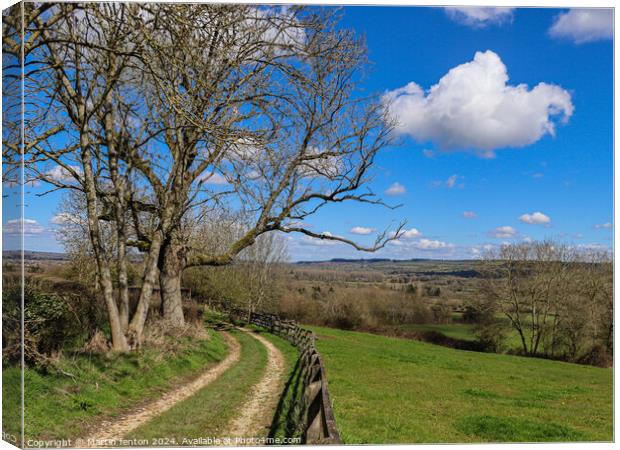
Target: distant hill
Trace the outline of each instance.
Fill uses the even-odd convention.
[[[456,260],[423,258],[400,259],[380,258],[362,258],[358,259],[350,258],[333,258],[329,260],[301,261],[294,262],[297,264],[314,264],[343,263],[354,264],[391,263],[416,262],[471,262],[471,260]]]
[[[66,261],[70,258],[66,253],[52,252],[46,252],[26,250],[24,252],[24,260],[51,261]],[[2,253],[3,259],[8,260],[21,260],[21,251],[17,250],[4,250]]]

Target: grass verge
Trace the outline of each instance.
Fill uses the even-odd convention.
[[[28,367],[25,372],[25,417],[26,439],[54,439],[82,437],[93,424],[105,418],[112,418],[142,402],[155,398],[176,385],[190,379],[205,370],[206,366],[214,364],[224,358],[227,352],[226,344],[220,334],[210,329],[208,337],[199,340],[187,338],[175,341],[173,350],[163,351],[161,347],[149,347],[127,354],[106,355],[100,354],[77,354],[73,356],[63,356],[56,366],[67,374],[57,371],[46,373]],[[3,390],[11,392],[19,388],[19,367],[5,367],[3,375]]]
[[[217,379],[186,400],[178,403],[167,411],[130,433],[126,438],[146,440],[151,444],[161,442],[171,446],[197,445],[214,445],[206,440],[229,437],[222,435],[231,419],[236,415],[239,409],[248,398],[252,386],[259,381],[267,362],[267,351],[262,343],[245,333],[238,331],[231,331],[234,337],[239,340],[241,347],[241,359]]]
[[[269,433],[269,437],[274,439],[293,438],[301,438],[301,419],[303,412],[299,407],[298,401],[303,393],[302,389],[301,368],[299,364],[299,351],[289,342],[277,336],[267,332],[263,332],[259,330],[263,336],[275,345],[282,353],[285,359],[286,367],[282,389],[282,393],[279,400],[278,405],[273,417]]]
[[[495,442],[558,441],[610,441],[613,437],[613,370],[533,358],[456,350],[417,341],[325,328],[311,327],[318,335],[317,346],[325,361],[337,423],[343,439],[348,444]]]

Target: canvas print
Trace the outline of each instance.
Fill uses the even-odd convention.
[[[613,226],[614,8],[531,8],[483,6],[362,6],[139,2],[26,2],[3,9],[2,136],[3,159],[2,258],[2,440],[20,448],[191,447],[280,445],[613,442]]]

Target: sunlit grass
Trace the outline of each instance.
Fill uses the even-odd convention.
[[[318,334],[317,346],[325,361],[337,423],[345,443],[425,443],[543,441],[611,441],[613,434],[613,370],[533,358],[456,350],[417,341],[317,327],[312,327]]]
[[[132,407],[136,402],[156,398],[166,391],[200,373],[207,367],[224,358],[228,350],[220,333],[209,331],[210,338],[197,340],[186,338],[176,344],[177,351],[165,353],[160,347],[148,347],[130,354],[109,356],[96,354],[78,354],[74,356],[64,355],[57,364],[66,374],[56,370],[49,372],[27,368],[25,372],[25,417],[26,439],[53,439],[82,437],[92,423],[107,418],[112,418]],[[19,367],[5,367],[3,375],[3,390],[11,392],[19,388]]]

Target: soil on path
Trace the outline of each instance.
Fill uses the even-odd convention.
[[[261,445],[260,439],[267,437],[273,416],[277,406],[282,390],[286,365],[284,357],[279,349],[268,340],[259,334],[247,330],[243,330],[259,341],[268,349],[268,361],[262,378],[253,387],[246,402],[241,407],[237,415],[228,425],[222,435],[231,438],[231,445]]]
[[[83,440],[80,446],[85,447],[99,447],[118,446],[118,440],[122,438],[135,429],[155,417],[165,412],[177,403],[189,398],[207,385],[211,383],[232,366],[240,359],[241,351],[239,342],[228,333],[222,332],[229,348],[229,352],[225,359],[211,367],[196,379],[165,394],[159,399],[144,405],[125,414],[118,420],[102,422],[98,427],[99,431]]]

